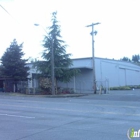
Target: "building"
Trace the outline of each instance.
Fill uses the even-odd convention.
[[[95,57],[95,71],[97,87],[98,91],[100,87],[101,86],[108,88],[111,87],[127,86],[136,85],[140,85],[140,66],[137,65],[133,63],[129,62],[122,61],[110,59],[100,58]],[[70,68],[77,68],[81,70],[80,74],[77,75],[73,77],[69,83],[66,83],[58,82],[58,87],[65,88],[70,88],[79,93],[93,93],[93,73],[92,58],[90,57],[86,58],[83,58],[73,59],[73,66]],[[30,67],[30,76],[32,79],[28,84],[30,88],[37,87],[38,87],[38,83],[37,79],[31,77],[38,72],[33,68],[32,69],[32,64],[28,64]]]

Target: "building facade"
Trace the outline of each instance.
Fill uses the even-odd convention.
[[[100,87],[100,86],[107,87],[107,88],[111,87],[128,86],[136,85],[140,85],[140,66],[137,65],[133,63],[129,62],[122,61],[109,59],[99,58],[95,58],[95,70],[96,84],[98,91]],[[80,69],[81,72],[73,77],[70,82],[66,83],[58,82],[58,87],[65,88],[70,88],[74,90],[74,92],[81,93],[93,93],[93,62],[91,57],[87,58],[85,58],[73,59],[73,66],[70,68],[76,68]],[[35,68],[32,68],[32,64],[28,64],[30,67],[30,78],[33,79],[29,81],[28,84],[30,88],[36,87],[38,86],[38,82],[37,79],[34,78],[33,75],[38,73]]]

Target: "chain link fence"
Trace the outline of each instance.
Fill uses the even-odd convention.
[[[77,81],[72,81],[68,83],[63,83],[59,84],[59,88],[64,89],[64,88],[68,90],[73,91],[75,93],[92,93],[94,92],[93,87],[93,81],[87,80],[75,80]],[[96,81],[96,87],[97,93],[101,94],[105,93],[109,93],[109,81],[107,80],[103,81]]]
[[[92,93],[94,92],[93,85],[93,81],[89,80],[76,80],[74,82],[74,80],[68,83],[62,83],[58,84],[56,93],[63,93],[61,92],[68,93],[84,93],[84,94],[88,93]],[[38,82],[37,86],[34,81],[33,83],[32,81],[32,87],[29,88],[28,81],[20,81],[18,84],[18,91],[22,93],[31,94],[36,94],[40,92],[39,89],[40,82]],[[109,81],[107,80],[103,80],[105,81],[96,81],[96,88],[97,94],[104,94],[109,93]],[[45,83],[44,81],[43,83]]]
[[[18,92],[23,93],[27,93],[28,87],[28,81],[19,81],[17,84],[17,88]]]
[[[109,81],[107,80],[103,80],[105,81],[96,81],[96,85],[97,93],[101,94],[105,93],[103,94],[109,93],[109,88],[110,90],[109,85]]]

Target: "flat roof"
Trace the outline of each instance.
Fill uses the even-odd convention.
[[[133,64],[137,66],[140,66],[140,64],[134,63],[135,62],[130,62],[126,61],[113,59],[105,58],[95,57],[95,59],[98,59],[107,60],[120,62],[129,63]],[[79,60],[88,59],[92,59],[92,57],[84,57],[82,58],[72,58],[72,60]]]
[[[140,66],[139,64],[133,62],[129,62],[120,60],[105,58],[95,57],[95,59],[109,60],[112,61],[120,62],[132,64],[138,66]],[[81,60],[88,59],[92,59],[92,57],[83,57],[81,58],[71,58],[71,60]],[[26,64],[32,64],[32,62],[28,63]],[[85,67],[85,68],[89,68],[90,69],[89,67]],[[82,66],[82,68],[83,68],[83,67]]]

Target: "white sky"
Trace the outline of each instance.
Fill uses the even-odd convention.
[[[62,39],[70,46],[67,48],[67,52],[72,54],[72,58],[91,57],[92,53],[91,34],[90,36],[91,28],[86,28],[85,26],[90,24],[93,22],[100,22],[100,25],[95,26],[95,30],[99,31],[95,38],[95,55],[96,57],[121,59],[124,56],[130,57],[135,54],[139,54],[140,42],[140,22],[139,18],[140,10],[140,0],[0,0],[0,4],[14,17],[9,16],[0,6],[0,57],[2,56],[7,47],[9,47],[11,41],[15,38],[17,39],[18,43],[24,42],[23,50],[25,53],[26,58],[31,57],[35,58],[39,57],[42,50],[41,41],[43,40],[43,36],[46,32],[40,27],[35,27],[33,23],[38,23],[45,28],[51,25],[50,23],[51,17],[51,12],[57,11],[59,23],[61,26],[62,33],[61,31]]]

